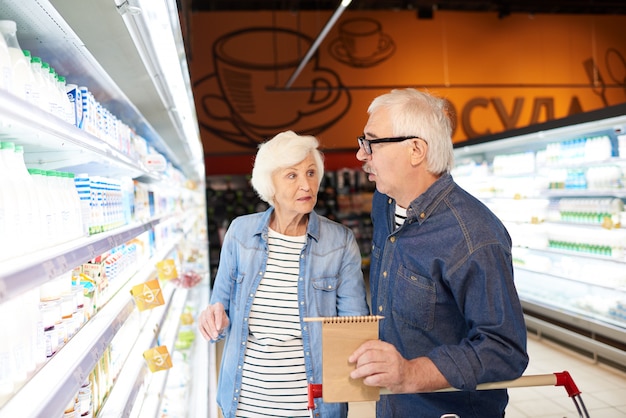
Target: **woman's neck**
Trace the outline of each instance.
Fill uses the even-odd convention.
[[[300,236],[305,234],[307,229],[309,214],[298,214],[294,216],[286,216],[276,211],[275,210],[269,225],[271,229],[283,235],[292,236]]]

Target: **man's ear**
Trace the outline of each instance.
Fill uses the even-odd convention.
[[[418,139],[412,139],[410,148],[411,158],[411,163],[416,166],[426,161],[427,146],[425,142]]]

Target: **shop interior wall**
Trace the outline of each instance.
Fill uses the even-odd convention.
[[[290,129],[302,134],[316,135],[324,147],[327,170],[359,167],[356,157],[356,136],[360,135],[367,118],[366,109],[372,98],[393,88],[416,87],[446,97],[456,110],[456,128],[453,140],[458,142],[626,102],[626,40],[623,29],[626,25],[626,16],[544,15],[512,14],[500,19],[495,12],[436,12],[432,19],[418,19],[414,11],[358,11],[346,10],[330,31],[309,62],[289,87],[289,81],[314,40],[331,17],[332,11],[195,12],[192,16],[190,68],[208,175],[247,174],[251,171],[254,154],[259,143],[281,131]]]

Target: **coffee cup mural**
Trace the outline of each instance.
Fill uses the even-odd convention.
[[[213,46],[213,55],[215,72],[197,81],[195,86],[201,94],[202,107],[199,116],[201,126],[228,141],[251,147],[285,129],[290,129],[305,134],[317,135],[341,118],[349,108],[350,96],[335,72],[319,66],[317,56],[312,57],[289,88],[285,86],[312,44],[312,39],[301,33],[287,29],[259,27],[230,32],[217,39]]]

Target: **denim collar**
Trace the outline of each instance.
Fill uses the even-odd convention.
[[[407,222],[414,222],[423,223],[432,213],[443,199],[447,196],[454,186],[454,181],[450,173],[445,173],[440,177],[422,194],[412,201],[407,209]]]

